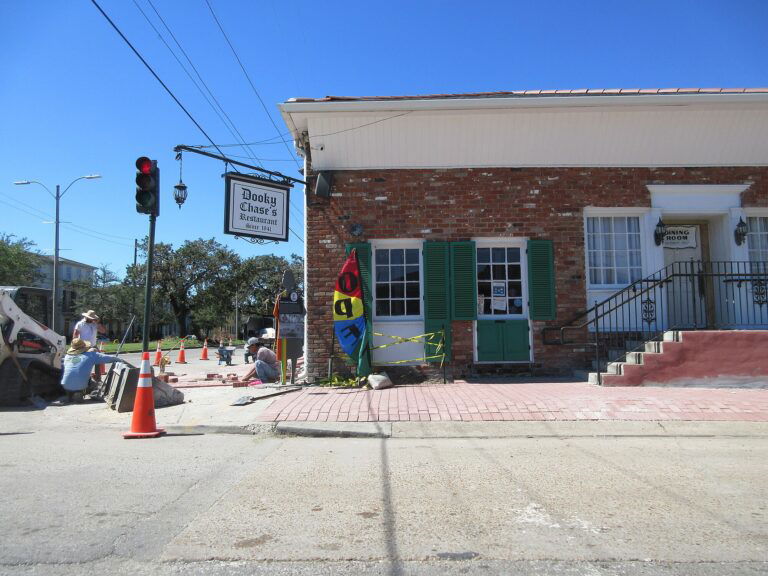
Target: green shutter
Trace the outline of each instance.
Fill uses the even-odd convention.
[[[439,332],[444,329],[445,337],[445,349],[446,359],[450,360],[451,342],[451,331],[449,285],[449,272],[450,248],[448,242],[425,242],[423,246],[424,307],[425,327],[425,333]],[[429,357],[437,354],[436,346],[428,343],[425,347],[425,355]],[[432,359],[428,362],[439,362],[439,359]]]
[[[356,249],[359,268],[362,280],[362,286],[364,307],[366,320],[366,329],[368,336],[368,346],[372,345],[373,341],[373,330],[372,326],[373,308],[372,262],[371,247],[369,243],[364,242],[362,243],[351,243],[346,245],[346,253],[348,256],[352,249]],[[368,356],[369,364],[371,359],[369,349]]]
[[[450,246],[451,268],[451,288],[452,320],[477,320],[476,253],[475,242],[471,241],[452,242]]]
[[[529,321],[520,319],[522,320],[507,320],[503,325],[503,356],[505,361],[521,361],[525,362],[530,361]]]
[[[479,362],[530,362],[529,320],[519,319],[521,320],[477,320],[477,353]]]
[[[529,315],[532,320],[554,320],[556,315],[555,281],[553,244],[551,240],[528,240],[528,279],[529,301]]]
[[[477,353],[479,362],[500,362],[504,360],[502,321],[488,320],[477,320]]]

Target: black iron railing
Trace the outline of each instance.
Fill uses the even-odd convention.
[[[592,357],[599,384],[609,363],[625,361],[628,353],[646,350],[646,343],[661,341],[667,331],[682,330],[730,329],[768,329],[768,262],[718,261],[692,261],[676,262],[643,279],[635,281],[601,302],[597,303],[562,326],[545,328],[543,334],[544,344],[584,345],[586,354]]]

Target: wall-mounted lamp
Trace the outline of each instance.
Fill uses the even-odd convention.
[[[739,246],[743,244],[747,236],[748,232],[748,227],[741,217],[734,231],[734,236],[736,244]]]
[[[351,226],[349,231],[352,236],[358,237],[362,235],[364,231],[363,227],[360,223],[356,223]]]
[[[662,245],[663,243],[666,232],[666,226],[660,217],[659,220],[655,228],[654,232],[654,236],[655,244],[658,246]]]

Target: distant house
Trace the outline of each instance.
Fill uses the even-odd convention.
[[[70,335],[75,324],[79,319],[79,311],[75,310],[74,305],[77,296],[76,283],[87,283],[92,281],[96,267],[80,262],[64,258],[59,258],[59,269],[60,291],[59,296],[61,304],[63,333]],[[45,256],[43,265],[39,268],[43,278],[38,282],[38,286],[49,290],[53,289],[53,264],[54,260],[52,256]]]
[[[642,362],[642,354],[675,330],[768,329],[768,89],[747,89],[551,90],[412,96],[296,98],[279,105],[297,151],[304,159],[307,184],[305,244],[307,310],[305,359],[310,377],[324,376],[329,356],[334,353],[332,309],[334,282],[347,253],[355,247],[361,267],[368,330],[373,333],[372,365],[421,363],[436,350],[419,342],[419,334],[442,334],[455,375],[498,369],[553,374],[599,369],[620,376]],[[624,350],[641,350],[607,367],[605,361],[624,357]],[[403,344],[386,346],[395,337]]]

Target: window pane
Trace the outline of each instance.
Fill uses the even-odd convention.
[[[404,300],[391,300],[391,316],[401,316],[405,315],[405,307]]]
[[[404,264],[404,250],[400,249],[394,249],[390,251],[390,264]]]
[[[376,282],[387,282],[389,279],[389,268],[386,266],[376,266]]]
[[[492,259],[493,263],[501,263],[505,262],[505,248],[492,248]]]
[[[603,234],[601,237],[601,248],[604,250],[613,250],[613,235]]]
[[[406,280],[413,282],[419,282],[419,266],[406,266]]]
[[[390,269],[391,281],[404,281],[404,266],[401,265],[397,266],[392,265]]]
[[[630,266],[637,267],[641,267],[641,253],[638,251],[630,251],[629,254],[629,262]]]
[[[477,248],[477,259],[478,263],[486,263],[490,262],[490,248]]]
[[[627,230],[627,225],[626,218],[619,217],[614,219],[614,223],[613,221],[614,226],[613,231],[615,235],[626,234]]]
[[[614,253],[612,252],[607,251],[602,253],[602,266],[605,267],[613,267],[614,263]]]
[[[491,269],[490,265],[486,264],[482,264],[477,266],[478,272],[478,277],[477,275],[478,280],[491,280]]]
[[[405,284],[401,283],[393,283],[390,285],[391,291],[391,298],[405,298]]]
[[[589,234],[593,234],[597,232],[598,230],[598,219],[593,217],[589,217],[588,219],[587,217],[587,230]]]
[[[595,268],[591,268],[589,273],[590,275],[590,284],[597,285],[602,284],[602,277],[599,269]]]
[[[616,279],[618,284],[629,284],[629,275],[627,269],[623,268],[616,269]]]
[[[600,259],[599,257],[599,253],[594,251],[590,251],[588,254],[588,260],[590,268],[599,266]]]
[[[417,300],[406,300],[406,311],[407,315],[420,315],[420,302]]]
[[[414,283],[407,283],[406,286],[406,297],[411,298],[419,298],[420,294],[420,288],[418,284]]]
[[[376,289],[376,298],[382,299],[386,299],[390,297],[390,292],[388,284],[377,284]]]
[[[598,248],[598,239],[596,235],[591,233],[587,236],[588,250],[594,250]]]
[[[377,316],[390,316],[390,302],[387,300],[378,300],[376,303],[376,312]]]
[[[618,251],[619,250],[626,250],[628,246],[628,237],[623,234],[622,235],[618,235],[614,237],[614,249]]]
[[[404,252],[406,252],[406,264],[419,264],[419,249],[408,249]]]
[[[508,301],[508,312],[511,314],[522,314],[522,307],[521,303],[519,299],[509,298]],[[516,303],[521,305],[516,305]]]
[[[520,258],[520,248],[507,248],[507,262],[519,262]]]
[[[615,261],[615,265],[618,269],[618,267],[626,267],[629,265],[628,258],[628,253],[625,251],[617,251],[614,253]]]
[[[630,234],[628,237],[628,248],[630,249],[639,250],[641,245],[640,242],[640,234]]]
[[[604,233],[612,233],[613,229],[612,225],[612,221],[613,219],[609,217],[603,217],[599,220],[601,220],[601,231]]]
[[[506,280],[506,266],[502,265],[498,265],[494,264],[492,267],[492,276],[494,280]]]
[[[522,295],[521,284],[518,282],[508,282],[508,296],[513,297],[521,297]]]
[[[605,268],[603,269],[604,283],[607,284],[615,284],[615,274],[613,269]]]
[[[516,264],[512,264],[507,266],[508,279],[519,279],[521,276],[521,269],[520,265]]]
[[[389,261],[389,254],[388,250],[380,249],[376,251],[376,264],[387,264]]]
[[[491,282],[478,282],[478,294],[485,297],[491,297]]]
[[[627,228],[629,232],[634,233],[638,233],[639,235],[640,230],[639,217],[628,217],[627,220]]]

